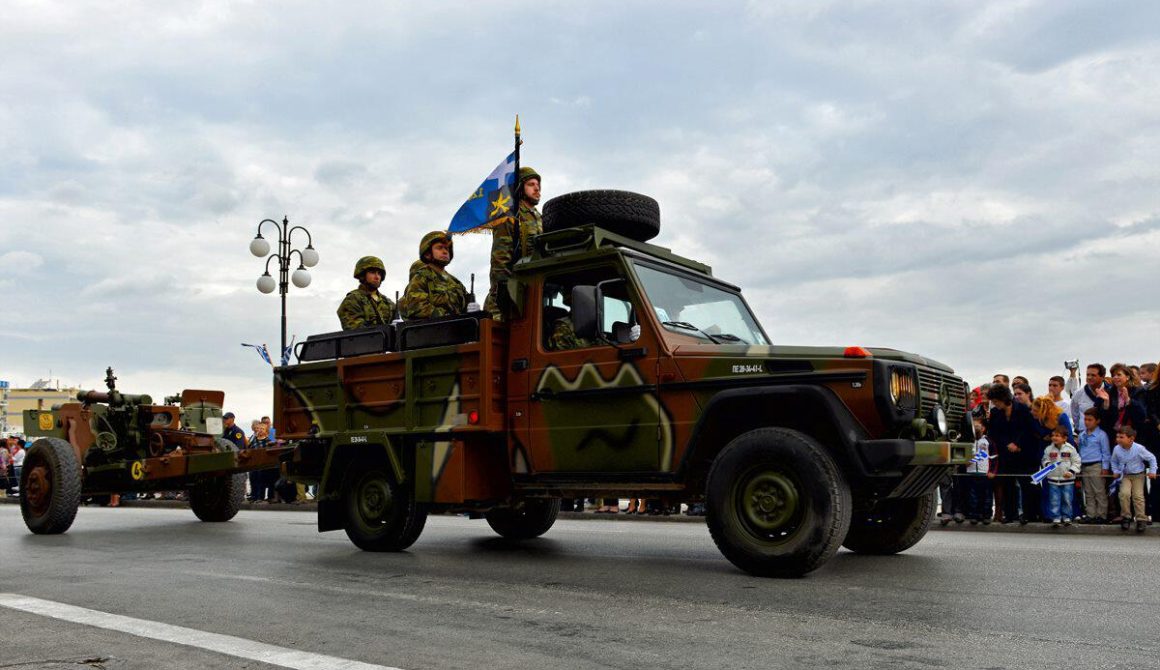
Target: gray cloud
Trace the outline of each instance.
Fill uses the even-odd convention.
[[[355,258],[373,252],[388,263],[387,290],[401,289],[420,234],[442,226],[487,171],[510,149],[513,112],[524,119],[526,161],[544,173],[546,196],[580,188],[615,187],[646,192],[660,200],[665,226],[659,242],[712,263],[718,275],[741,285],[777,342],[894,345],[943,359],[977,380],[1000,368],[1043,378],[1066,357],[1152,359],[1158,315],[1139,300],[1160,231],[1160,177],[1153,163],[1160,147],[1160,47],[1153,36],[1159,10],[1142,4],[838,2],[627,5],[620,3],[461,3],[433,6],[350,3],[332,7],[204,2],[193,6],[116,8],[82,2],[9,9],[0,36],[0,304],[19,313],[20,333],[0,331],[0,377],[24,384],[47,373],[96,386],[109,363],[156,395],[188,386],[223,387],[244,415],[269,413],[269,373],[241,341],[277,342],[277,299],[253,289],[263,263],[245,250],[261,218],[283,218],[309,227],[322,258],[310,287],[290,294],[291,332],[300,336],[336,328],[334,310]],[[458,239],[455,272],[486,274],[487,236]]]

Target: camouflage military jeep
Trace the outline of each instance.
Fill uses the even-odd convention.
[[[709,267],[646,242],[658,231],[659,213],[655,200],[619,191],[590,191],[564,195],[545,204],[544,228],[504,289],[509,317],[502,325],[478,313],[311,337],[298,348],[299,363],[275,371],[275,409],[282,434],[297,444],[286,472],[294,479],[319,483],[319,531],[342,528],[357,546],[371,551],[398,551],[414,543],[431,511],[481,512],[499,535],[517,540],[544,534],[556,520],[562,497],[637,497],[706,503],[708,529],[723,554],[738,567],[757,575],[800,575],[819,567],[843,545],[857,553],[900,553],[923,537],[934,513],[934,487],[953,465],[967,462],[973,450],[973,430],[965,408],[967,388],[948,366],[889,348],[774,346],[735,286],[714,277]]]

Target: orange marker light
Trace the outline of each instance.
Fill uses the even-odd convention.
[[[851,358],[869,358],[873,356],[868,350],[860,346],[852,346],[845,348],[844,357]]]

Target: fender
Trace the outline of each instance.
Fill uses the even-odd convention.
[[[881,474],[863,454],[864,446],[872,446],[876,441],[868,441],[866,431],[833,391],[823,386],[810,384],[796,384],[729,389],[716,394],[706,406],[694,429],[678,469],[678,480],[696,481],[704,478],[714,458],[734,437],[750,430],[765,427],[783,427],[800,431],[818,440],[833,456],[848,478],[858,480]]]
[[[322,472],[318,487],[318,528],[319,532],[341,529],[343,525],[342,494],[344,490],[343,483],[353,464],[362,464],[370,466],[386,464],[393,472],[398,482],[406,481],[406,471],[400,445],[387,438],[381,438],[381,443],[350,443],[349,438],[332,445]]]

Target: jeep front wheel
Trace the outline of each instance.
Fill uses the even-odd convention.
[[[919,498],[892,499],[880,501],[871,509],[855,513],[843,545],[852,551],[865,554],[886,555],[899,553],[911,547],[924,537],[935,515],[936,503],[935,494],[932,492]]]
[[[347,486],[344,501],[344,530],[351,541],[364,551],[400,551],[408,547],[416,541],[424,528],[427,517],[427,507],[418,504],[409,488],[398,484],[388,472],[382,469],[372,469],[354,474],[351,486]]]
[[[807,435],[789,429],[763,428],[744,433],[730,442],[715,459],[707,480],[706,501],[707,522],[712,536],[722,554],[739,568],[757,576],[793,577],[805,574],[819,567],[837,551],[850,523],[851,499],[849,490],[840,471],[821,445]]]
[[[506,539],[515,540],[529,539],[541,536],[549,530],[556,520],[560,510],[561,500],[557,498],[531,498],[520,501],[511,507],[498,508],[488,511],[485,515],[487,522],[495,532]]]

